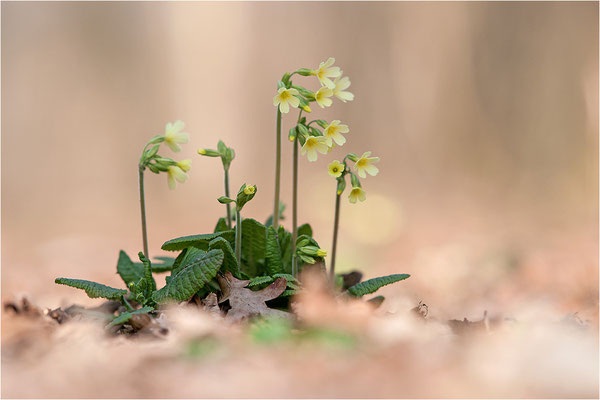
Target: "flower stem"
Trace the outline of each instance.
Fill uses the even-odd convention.
[[[132,312],[135,310],[127,300],[124,296],[121,297],[123,305],[126,307],[127,311]]]
[[[298,139],[297,135],[294,141],[293,154],[293,204],[292,221],[293,225],[292,236],[292,275],[296,277],[298,272],[297,269],[296,249],[297,231],[297,198],[298,176]]]
[[[332,251],[330,272],[331,280],[334,281],[335,277],[335,270],[336,254],[338,233],[339,225],[340,203],[341,194],[337,194],[337,187],[336,189],[336,199],[335,208],[334,227],[333,236]]]
[[[141,220],[142,228],[143,248],[144,256],[149,258],[148,251],[148,241],[147,237],[146,216],[145,204],[144,183],[144,167],[140,165],[139,170],[139,178],[140,200]]]
[[[224,171],[224,180],[225,192],[225,196],[229,198],[229,176],[227,167]],[[228,202],[226,205],[227,219],[227,223],[230,230],[232,227],[232,223],[230,205]]]
[[[277,112],[276,135],[276,163],[275,186],[274,205],[273,218],[273,222],[272,226],[277,230],[279,222],[279,213],[280,191],[281,162],[281,112],[278,107]]]
[[[241,265],[241,251],[242,229],[242,222],[240,212],[236,207],[236,216],[235,239],[235,253],[238,264],[239,265]]]
[[[298,267],[296,254],[297,226],[297,205],[298,183],[298,135],[297,133],[294,140],[293,155],[293,179],[292,220],[293,225],[292,236],[292,275],[297,277],[298,271]],[[300,110],[298,118],[298,122],[299,124],[302,114],[302,110]]]

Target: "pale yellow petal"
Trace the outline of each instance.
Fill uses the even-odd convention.
[[[171,174],[167,174],[167,178],[168,184],[169,189],[173,190],[176,188],[176,184],[175,180]]]
[[[372,176],[376,176],[378,174],[379,170],[376,166],[369,164],[364,167],[364,170]]]
[[[289,103],[292,107],[297,108],[299,106],[300,102],[299,98],[298,98],[294,96],[288,100]]]
[[[288,102],[281,102],[279,105],[280,112],[286,114],[289,112],[289,106]]]
[[[333,135],[332,136],[333,140],[335,141],[337,145],[342,146],[346,141],[346,139],[341,133],[337,132]]]

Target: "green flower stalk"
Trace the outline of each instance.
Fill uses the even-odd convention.
[[[365,171],[374,177],[380,171],[372,164],[379,161],[379,157],[368,157],[372,152],[366,152],[359,158],[353,153],[348,154],[341,163],[335,160],[328,165],[328,174],[337,180],[336,190],[336,195],[332,247],[330,267],[330,277],[333,282],[335,278],[335,271],[338,233],[339,229],[340,211],[341,196],[346,187],[345,175],[350,175],[352,188],[348,197],[350,203],[362,202],[366,200],[366,193],[363,189],[358,177],[347,167],[346,160],[348,159],[355,162],[354,168],[361,177],[366,177]]]
[[[300,109],[297,125],[290,129],[289,138],[293,143],[292,194],[292,274],[297,276],[298,268],[296,246],[298,235],[297,213],[298,209],[298,152],[306,156],[310,162],[317,160],[317,153],[327,154],[335,144],[342,146],[346,140],[342,134],[349,132],[347,125],[342,125],[339,120],[334,120],[329,124],[322,120],[314,120],[307,124],[306,119],[302,117],[302,111],[311,112],[310,103],[315,101],[319,107],[323,108],[331,106],[333,102],[331,98],[334,96],[344,102],[353,100],[354,96],[351,92],[344,91],[350,86],[350,80],[346,77],[342,78],[342,72],[339,67],[333,65],[336,59],[331,58],[321,63],[317,69],[301,68],[290,74],[286,73],[278,83],[278,90],[273,99],[273,104],[278,107],[277,117],[275,198],[273,216],[273,227],[277,229],[279,221],[279,198],[281,146],[281,114],[289,113],[290,107]],[[315,92],[292,83],[291,78],[296,74],[303,76],[316,76],[322,87]],[[313,121],[317,123],[324,131],[312,126]],[[299,141],[301,146],[299,150]]]
[[[224,172],[224,193],[225,197],[229,197],[229,170],[231,163],[235,157],[235,152],[233,149],[226,146],[223,141],[219,140],[217,147],[217,151],[209,149],[198,149],[198,154],[209,157],[220,157],[222,161]],[[230,229],[232,228],[232,218],[231,213],[230,204],[225,204],[226,208],[227,224]]]
[[[281,111],[278,107],[277,111],[276,128],[276,160],[275,187],[274,200],[273,221],[272,226],[277,230],[279,223],[280,186],[281,170]]]
[[[187,178],[187,173],[191,167],[191,160],[188,159],[177,162],[171,159],[160,156],[158,152],[161,143],[165,143],[174,151],[180,151],[179,143],[188,143],[189,137],[188,133],[182,132],[185,125],[180,120],[173,123],[166,123],[165,134],[156,136],[148,141],[143,150],[138,165],[139,183],[140,203],[143,249],[144,256],[148,257],[148,242],[146,212],[144,184],[144,174],[146,167],[152,172],[158,174],[166,171],[169,188],[173,190],[176,186],[176,181],[183,183]]]
[[[236,207],[236,215],[235,238],[235,256],[239,265],[241,265],[241,254],[242,232],[242,224],[241,211],[246,203],[253,199],[256,194],[257,186],[248,186],[244,183],[240,188],[237,195],[236,200],[223,196],[217,199],[222,204],[226,204],[235,203]]]

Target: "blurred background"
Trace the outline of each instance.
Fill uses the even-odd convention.
[[[52,283],[57,276],[91,279],[115,286],[121,285],[114,268],[120,248],[132,255],[141,250],[137,165],[143,145],[152,136],[164,133],[165,122],[183,120],[192,140],[178,154],[162,149],[165,156],[193,159],[189,180],[170,192],[165,177],[147,173],[146,186],[150,249],[152,255],[163,255],[159,246],[166,240],[183,235],[210,232],[224,209],[215,199],[222,194],[222,171],[219,159],[199,158],[198,147],[214,148],[221,138],[238,153],[231,170],[232,191],[245,182],[258,185],[258,196],[244,209],[245,216],[264,221],[273,209],[275,110],[272,101],[281,74],[302,67],[313,68],[331,56],[351,80],[355,101],[313,111],[314,118],[339,119],[350,126],[347,145],[312,163],[301,157],[299,222],[311,222],[320,245],[330,251],[336,183],[326,174],[326,164],[351,152],[371,151],[381,158],[379,175],[363,181],[368,201],[355,205],[342,203],[338,269],[362,269],[369,278],[384,273],[411,273],[410,280],[382,290],[389,298],[401,293],[429,303],[431,312],[442,318],[480,317],[484,311],[516,316],[523,305],[543,301],[560,315],[573,312],[597,324],[598,284],[598,4],[553,2],[381,3],[260,3],[256,2],[190,3],[2,2],[2,296],[26,293],[41,305],[51,307],[74,302],[92,304],[83,293]],[[291,220],[291,144],[284,140],[282,200],[288,204],[287,225]],[[291,112],[283,121],[284,135],[297,117]],[[299,78],[297,82],[315,90],[316,78]]]

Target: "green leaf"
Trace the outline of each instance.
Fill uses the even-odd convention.
[[[223,251],[224,255],[224,259],[222,265],[222,269],[229,271],[236,277],[239,278],[240,276],[239,266],[233,250],[230,243],[226,239],[219,237],[212,240],[209,244],[209,250],[218,249]]]
[[[222,196],[217,199],[219,203],[224,204],[228,204],[234,202],[234,200],[229,198],[225,196]]]
[[[188,247],[179,262],[177,266],[172,270],[171,277],[175,276],[181,269],[192,263],[206,253],[206,250],[200,249],[193,247]]]
[[[227,231],[220,232],[209,234],[205,234],[185,236],[170,240],[166,242],[162,245],[161,249],[168,251],[176,251],[185,249],[187,247],[194,247],[202,249],[207,249],[210,241],[217,237],[222,237],[230,241],[234,239],[234,230],[229,230]]]
[[[281,250],[283,267],[284,272],[291,275],[292,270],[291,266],[292,252],[292,234],[285,230],[283,226],[278,227],[278,238]]]
[[[348,291],[351,295],[358,297],[364,296],[364,295],[376,292],[379,289],[384,286],[409,278],[411,276],[408,274],[394,274],[386,276],[374,278],[357,284],[349,288]]]
[[[293,275],[285,273],[277,273],[272,275],[273,278],[278,278],[280,277],[285,278],[288,283],[293,282],[299,283],[298,279],[293,276]]]
[[[139,251],[138,256],[140,260],[144,265],[144,279],[146,283],[145,285],[144,296],[145,299],[150,299],[153,292],[156,291],[156,283],[152,275],[151,261],[145,257],[143,253]]]
[[[279,296],[282,297],[286,297],[290,296],[295,295],[298,293],[298,290],[286,290]]]
[[[182,261],[181,265],[178,269],[176,275],[172,276],[168,283],[162,288],[153,294],[153,299],[158,303],[163,303],[169,300],[182,301],[187,300],[202,288],[217,275],[218,271],[222,264],[224,257],[224,252],[218,248],[202,254],[198,258],[191,257],[190,259]]]
[[[313,231],[311,227],[308,223],[301,225],[298,229],[298,236],[305,235],[311,237],[313,236]]]
[[[175,258],[171,257],[160,256],[158,257],[154,257],[155,260],[159,260],[159,262],[153,262],[151,266],[153,274],[154,273],[159,273],[171,271]],[[144,265],[140,263],[141,267],[142,266]]]
[[[117,272],[121,277],[128,287],[130,282],[137,283],[144,275],[144,268],[143,264],[139,263],[134,263],[126,253],[125,251],[121,250],[119,254],[117,265]]]
[[[270,225],[267,231],[266,248],[265,261],[266,259],[266,268],[267,272],[271,275],[284,272],[281,249],[277,235],[275,229]]]
[[[127,294],[127,290],[113,288],[105,285],[90,281],[77,279],[63,278],[56,278],[55,283],[64,285],[84,290],[89,298],[105,298],[111,300],[120,300],[123,296]]]
[[[268,276],[258,276],[260,277],[256,277],[250,280],[249,284],[246,286],[251,287],[259,285],[266,283],[270,283],[274,281],[274,279],[272,277]]]
[[[124,312],[122,313],[118,316],[113,319],[106,327],[107,329],[112,327],[115,326],[123,324],[130,320],[133,315],[138,314],[143,314],[148,313],[154,310],[152,307],[147,306],[131,312]]]
[[[214,233],[217,233],[227,231],[229,230],[226,219],[224,218],[219,218],[214,230]]]
[[[246,268],[245,272],[252,276],[256,276],[258,273],[260,261],[265,259],[266,245],[266,227],[256,220],[248,218],[242,220],[242,245],[241,247],[242,255],[246,262]]]

